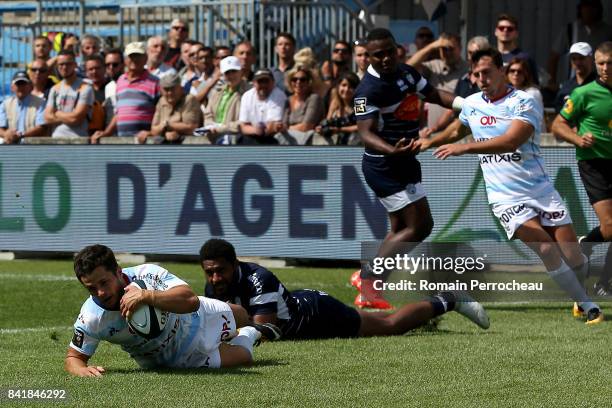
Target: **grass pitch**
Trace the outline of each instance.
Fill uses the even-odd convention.
[[[70,261],[0,261],[0,387],[6,396],[6,388],[33,389],[66,389],[68,396],[67,402],[47,403],[0,400],[0,406],[118,406],[219,407],[485,407],[609,407],[612,399],[612,324],[608,322],[590,328],[571,317],[570,304],[536,304],[508,307],[488,306],[492,327],[485,332],[455,313],[446,314],[436,331],[419,330],[404,336],[379,338],[266,343],[255,350],[255,363],[252,367],[230,370],[143,371],[118,347],[103,342],[90,362],[106,368],[107,374],[101,379],[72,378],[63,371],[63,359],[72,334],[71,328],[82,303],[88,295],[75,279]],[[325,291],[347,303],[352,302],[356,292],[348,285],[350,269],[296,269],[273,270],[289,289],[309,287]],[[203,292],[203,276],[197,264],[162,264],[168,269],[189,282],[199,295]],[[612,303],[603,307],[612,318]]]

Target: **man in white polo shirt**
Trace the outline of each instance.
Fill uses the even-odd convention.
[[[242,136],[239,140],[239,144],[277,144],[276,140],[273,136],[282,129],[282,119],[287,100],[287,98],[283,91],[276,87],[273,74],[269,69],[260,69],[255,73],[253,81],[254,87],[249,90],[242,96],[239,116],[240,130]]]

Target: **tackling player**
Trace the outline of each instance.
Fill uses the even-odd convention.
[[[591,231],[581,242],[612,242],[612,42],[608,41],[599,45],[595,53],[595,62],[598,76],[596,80],[575,89],[567,100],[562,110],[553,123],[552,131],[566,141],[575,145],[579,172],[590,202],[601,224]],[[594,288],[596,293],[603,296],[611,294],[612,262],[612,245],[609,245],[606,257],[604,270]],[[572,128],[577,125],[577,132]],[[590,253],[590,248],[584,247]]]
[[[197,296],[186,283],[157,265],[145,264],[123,269],[119,267],[111,249],[102,245],[93,245],[85,248],[76,255],[74,263],[75,274],[81,283],[92,295],[86,300],[74,325],[75,331],[65,359],[65,370],[74,375],[87,377],[100,376],[105,372],[104,367],[88,365],[89,360],[96,350],[101,339],[119,345],[143,368],[165,367],[188,368],[214,368],[251,364],[253,346],[264,334],[266,339],[275,339],[281,336],[279,330],[271,325],[251,327],[246,311],[241,307]],[[161,335],[149,341],[130,331],[126,319],[140,304],[147,304],[169,312],[167,323]],[[136,279],[143,279],[156,290],[143,290],[129,283]],[[236,336],[237,327],[241,328]]]
[[[356,310],[323,292],[308,289],[289,292],[272,272],[257,264],[241,262],[237,259],[234,248],[229,242],[219,239],[211,239],[204,244],[200,251],[200,260],[207,282],[205,292],[206,296],[244,306],[255,323],[263,324],[270,323],[280,326],[284,339],[305,339],[346,338],[364,336],[400,335],[425,324],[432,318],[453,310],[463,315],[479,326],[485,329],[489,327],[489,319],[483,307],[466,294],[445,292],[434,295],[423,301],[403,306],[394,313],[379,312],[375,313]]]
[[[365,180],[388,212],[391,227],[380,248],[377,256],[385,257],[394,254],[396,243],[421,242],[429,235],[433,227],[433,220],[422,184],[421,167],[415,155],[418,151],[415,141],[419,136],[419,99],[449,108],[459,108],[463,98],[435,89],[412,67],[398,62],[397,46],[393,35],[387,29],[377,28],[370,32],[367,38],[367,48],[371,64],[355,92],[354,107],[359,132],[365,145],[365,150],[362,161],[362,168]],[[378,277],[373,276],[370,263],[352,275],[351,283],[361,291],[354,303],[359,307],[371,307],[381,309],[391,309],[390,305],[373,287],[373,282],[377,279],[385,280],[390,270]]]
[[[529,246],[539,255],[552,279],[587,312],[587,324],[594,324],[603,321],[603,314],[598,306],[589,299],[573,270],[585,270],[588,266],[588,260],[580,250],[568,211],[545,171],[540,152],[540,127],[542,112],[529,94],[513,88],[506,83],[501,54],[495,49],[478,50],[472,57],[473,72],[482,91],[467,97],[459,117],[463,125],[451,136],[443,134],[436,136],[426,145],[440,146],[433,154],[439,159],[466,154],[478,154],[486,185],[488,199],[494,213],[504,228],[509,239],[518,238]],[[460,144],[441,144],[461,139],[466,134],[469,126],[476,142]]]

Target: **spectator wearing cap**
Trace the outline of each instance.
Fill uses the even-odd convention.
[[[555,85],[568,79],[571,74],[568,69],[571,63],[568,59],[568,51],[571,45],[580,42],[586,42],[593,48],[606,41],[612,41],[612,24],[603,20],[604,14],[604,8],[601,0],[580,0],[576,7],[576,19],[565,25],[561,25],[549,55],[547,65],[550,76],[550,87],[556,89]]]
[[[185,136],[192,135],[194,130],[201,124],[201,114],[198,101],[193,95],[186,95],[182,86],[179,74],[171,74],[163,77],[160,81],[162,96],[157,104],[150,135],[141,132],[138,138],[139,143],[145,143],[147,136],[153,136],[154,143],[164,143],[177,144],[182,142]]]
[[[250,41],[242,41],[236,45],[233,55],[239,59],[242,69],[242,75],[243,79],[249,83],[253,80],[254,76],[253,66],[256,62],[255,48]]]
[[[45,122],[49,125],[55,127],[52,133],[52,137],[89,137],[89,117],[94,100],[93,88],[81,78],[77,77],[75,54],[71,51],[63,50],[58,54],[57,65],[59,73],[63,79],[60,83],[56,84],[51,90],[45,111]]]
[[[44,119],[45,100],[31,94],[32,90],[32,82],[25,71],[17,71],[13,77],[11,83],[11,90],[14,95],[5,99],[0,106],[0,143],[4,143],[8,144],[19,143],[23,137],[40,136],[44,136],[46,131]]]
[[[502,55],[504,66],[506,66],[515,58],[525,59],[529,65],[531,77],[536,85],[539,85],[539,78],[538,69],[535,60],[525,51],[518,46],[519,42],[519,21],[513,16],[505,13],[499,15],[496,22],[495,35],[497,42],[497,48]]]
[[[276,144],[275,134],[283,130],[283,126],[282,121],[287,100],[285,93],[279,88],[275,86],[274,73],[268,69],[260,69],[254,73],[253,87],[242,96],[239,116],[241,136],[238,143],[241,144]]]
[[[148,136],[150,127],[160,95],[159,79],[145,69],[146,58],[145,47],[142,42],[134,42],[127,45],[124,54],[127,72],[119,77],[116,90],[117,102],[114,118],[104,131],[95,132],[91,139],[91,143],[97,143],[101,137],[112,136],[116,131],[119,137],[143,137],[142,132]]]
[[[180,59],[182,42],[186,41],[189,33],[189,26],[183,19],[173,19],[168,32],[168,49],[163,60],[166,64],[173,67],[177,70],[179,70],[184,66],[181,57]]]
[[[45,60],[38,58],[31,62],[28,68],[28,75],[32,83],[33,88],[32,91],[32,95],[36,96],[45,100],[45,102],[48,98],[49,93],[55,82],[50,77],[50,69]]]
[[[354,42],[354,61],[357,68],[356,74],[361,81],[366,72],[367,68],[369,64],[369,57],[366,46],[365,40],[358,40]]]
[[[555,103],[556,113],[560,112],[569,96],[574,89],[579,86],[584,85],[596,79],[597,76],[594,67],[593,54],[591,46],[585,42],[579,42],[574,44],[570,48],[570,58],[572,70],[574,74],[571,78],[563,82],[556,96]]]
[[[171,66],[163,62],[168,48],[167,43],[163,40],[161,36],[153,36],[148,39],[147,44],[147,62],[146,69],[148,69],[150,73],[156,76],[160,79],[164,76],[176,73],[176,70]]]
[[[277,66],[272,68],[271,70],[274,76],[275,85],[287,94],[287,91],[285,86],[286,74],[290,69],[292,69],[295,63],[294,58],[296,47],[296,42],[295,37],[291,34],[286,32],[282,32],[277,35],[275,43],[275,52],[277,56],[278,62]]]
[[[204,117],[204,125],[209,131],[208,137],[212,143],[223,144],[235,144],[235,140],[239,130],[239,118],[241,98],[243,94],[247,91],[249,87],[242,77],[242,67],[238,58],[234,56],[230,56],[221,60],[220,65],[220,70],[223,75],[225,83],[222,89],[211,91],[208,104],[206,105]]]

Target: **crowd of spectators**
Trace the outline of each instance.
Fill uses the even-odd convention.
[[[258,65],[255,46],[250,41],[243,41],[233,46],[209,46],[190,39],[189,24],[176,18],[169,26],[167,37],[153,36],[144,41],[127,44],[124,49],[115,48],[103,49],[101,39],[88,34],[79,39],[69,35],[53,57],[51,40],[43,35],[33,41],[33,58],[24,71],[16,72],[11,83],[12,94],[0,106],[0,143],[19,143],[23,137],[43,136],[62,137],[87,137],[93,145],[108,136],[131,137],[139,143],[180,143],[188,136],[199,136],[204,144],[361,145],[353,110],[353,93],[369,67],[366,43],[362,39],[336,40],[327,59],[318,61],[312,48],[296,49],[296,40],[291,33],[278,33],[275,42],[276,65],[269,67]],[[551,56],[548,74],[538,68],[532,56],[518,47],[519,25],[517,18],[508,14],[498,15],[493,35],[497,43],[490,45],[486,36],[469,38],[466,49],[467,58],[463,58],[460,37],[453,33],[441,33],[437,39],[428,27],[419,28],[410,47],[398,47],[399,58],[419,70],[433,86],[465,97],[478,90],[468,62],[475,51],[494,46],[502,53],[507,72],[508,83],[533,95],[540,106],[552,91],[552,103],[558,111],[573,88],[594,80],[593,51],[599,41],[612,41],[612,28],[602,20],[601,0],[581,0],[578,5],[577,20],[569,25],[567,34],[561,33]],[[420,104],[421,138],[447,128],[455,119],[453,112],[434,105]],[[562,55],[567,55],[569,67],[566,72],[557,68]]]

